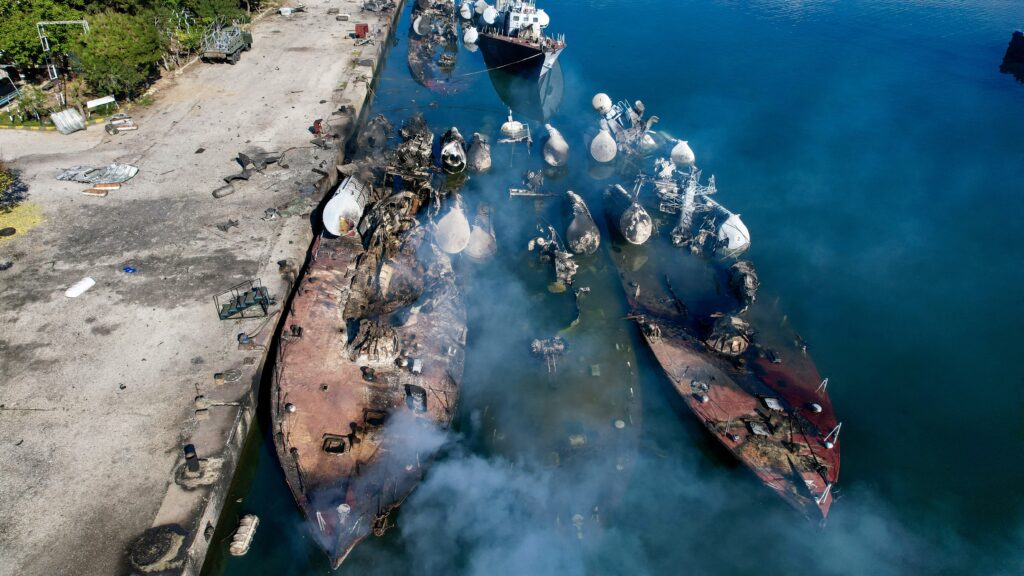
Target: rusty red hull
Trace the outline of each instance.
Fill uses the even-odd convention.
[[[421,228],[413,228],[398,243],[388,239],[386,230],[375,232],[367,250],[357,237],[319,238],[314,245],[312,261],[299,284],[284,325],[273,379],[272,408],[275,446],[290,489],[336,569],[358,543],[371,533],[381,534],[388,526],[387,514],[402,503],[420,479],[454,414],[463,370],[466,314],[447,257],[435,249]],[[419,202],[413,202],[400,216],[411,222]],[[380,247],[390,241],[401,249]]]
[[[654,234],[646,246],[617,245],[611,250],[631,307],[644,338],[679,395],[710,432],[724,446],[753,471],[762,482],[807,517],[821,522],[828,516],[840,467],[840,448],[836,428],[838,423],[822,378],[799,336],[789,330],[781,314],[760,302],[755,302],[745,316],[756,331],[750,347],[736,358],[724,356],[712,351],[704,340],[711,321],[696,308],[710,308],[725,312],[722,297],[687,303],[686,283],[704,283],[707,292],[717,292],[706,270],[714,266],[672,246],[666,233]],[[726,284],[721,271],[717,275],[718,289]]]

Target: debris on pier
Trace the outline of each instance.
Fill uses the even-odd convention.
[[[98,168],[82,166],[72,167],[61,172],[55,179],[63,181],[72,181],[91,184],[108,183],[122,183],[134,177],[138,172],[138,168],[133,165],[114,163],[107,166]]]

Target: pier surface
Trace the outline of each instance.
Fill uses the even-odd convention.
[[[277,263],[286,259],[300,268],[311,240],[309,213],[337,177],[338,149],[314,147],[309,129],[318,117],[344,139],[356,125],[396,19],[395,13],[363,13],[355,0],[303,0],[308,11],[287,17],[272,12],[253,24],[254,45],[236,65],[196,63],[159,85],[151,105],[131,111],[141,129],[111,137],[99,126],[67,136],[51,132],[0,131],[0,156],[18,170],[29,189],[27,201],[42,211],[43,223],[0,241],[0,261],[14,262],[0,277],[0,575],[119,574],[132,572],[125,550],[150,527],[172,525],[184,532],[178,553],[168,558],[172,573],[198,574],[252,418],[266,348],[239,349],[238,333],[254,334],[257,344],[268,343],[291,285]],[[220,321],[212,296],[238,283],[258,277],[277,300],[268,318]],[[137,165],[139,174],[104,198],[81,194],[89,185],[55,180],[62,168],[104,165],[114,161]],[[224,184],[223,177],[240,171],[235,155],[256,150],[285,153],[282,160],[236,185],[232,194],[217,199],[211,193]],[[201,462],[200,478],[185,478],[183,448],[193,443]],[[358,47],[350,35],[361,21],[378,33],[375,42]],[[64,290],[86,276],[97,284],[78,298],[65,297]],[[265,219],[267,208],[280,209],[279,217]],[[329,7],[352,17],[339,22]],[[219,384],[213,374],[227,375]]]

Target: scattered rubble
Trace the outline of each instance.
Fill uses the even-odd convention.
[[[542,235],[530,240],[527,248],[532,252],[537,247],[542,259],[551,259],[554,263],[556,281],[548,288],[553,292],[564,292],[568,286],[572,285],[573,278],[578,268],[571,253],[565,250],[554,227],[550,226],[537,226]],[[547,236],[543,236],[546,231]]]
[[[138,126],[132,117],[123,113],[119,113],[114,115],[113,115],[105,126],[105,130],[108,134],[117,135],[122,132],[138,130]]]
[[[730,287],[742,304],[745,309],[756,300],[756,293],[759,287],[759,280],[756,271],[752,262],[745,260],[741,260],[733,264],[730,268]]]
[[[715,323],[710,334],[705,338],[705,342],[713,351],[726,356],[737,357],[743,354],[749,347],[753,331],[749,324],[738,316],[728,315],[722,315]]]
[[[388,11],[393,9],[397,6],[393,0],[364,0],[361,5],[361,10],[366,11],[379,13]]]

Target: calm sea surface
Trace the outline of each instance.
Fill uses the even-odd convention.
[[[496,137],[509,105],[530,122],[537,142],[532,151],[493,143],[495,170],[472,178],[462,191],[471,208],[491,204],[500,250],[497,260],[482,266],[461,262],[472,330],[461,407],[451,445],[397,515],[395,528],[358,546],[340,574],[1024,574],[1024,378],[1019,371],[1024,277],[1024,246],[1019,239],[1024,211],[1024,86],[998,70],[1011,31],[1024,23],[1024,3],[1017,1],[760,1],[550,0],[542,5],[569,43],[545,99],[485,69],[480,54],[460,50],[451,94],[434,93],[413,81],[406,63],[407,5],[373,105],[396,123],[420,109],[438,135],[450,125]],[[562,226],[557,204],[507,198],[524,168],[541,168],[542,108],[574,148],[569,170],[547,187],[580,192],[603,227],[600,192],[610,181],[595,180],[584,155],[584,132],[596,123],[589,99],[600,90],[616,99],[643,100],[663,131],[689,141],[705,174],[716,174],[720,202],[742,215],[751,232],[763,299],[776,301],[809,344],[843,425],[841,486],[827,526],[820,531],[778,500],[714,441],[680,402],[637,338],[604,244],[598,255],[582,261],[576,285],[592,287],[580,302],[580,323],[570,294],[550,293],[551,270],[525,248],[538,223]],[[247,512],[262,518],[253,548],[245,558],[228,557],[221,530],[207,572],[236,575],[306,575],[330,573],[284,483],[265,427],[252,440],[224,524]],[[532,337],[565,336],[570,348],[553,375],[528,353]]]

